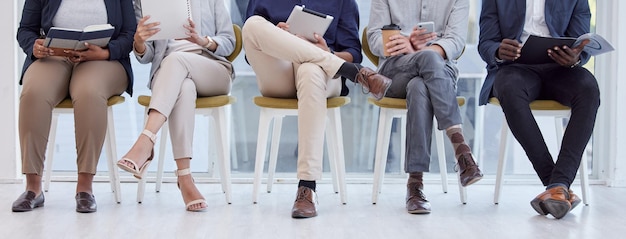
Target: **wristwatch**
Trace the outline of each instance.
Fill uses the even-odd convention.
[[[214,42],[209,36],[205,36],[205,37],[208,41],[209,42],[205,45],[203,47],[207,49],[213,45],[214,43]]]

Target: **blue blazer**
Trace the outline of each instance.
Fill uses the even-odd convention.
[[[128,85],[126,92],[132,96],[133,82],[133,75],[130,61],[129,54],[132,49],[133,39],[137,24],[133,8],[132,0],[104,0],[107,12],[108,23],[115,27],[115,30],[108,46],[109,54],[110,52],[109,60],[116,60],[120,62],[125,69],[128,79]],[[20,46],[27,56],[24,62],[22,73],[19,82],[21,85],[23,76],[28,68],[37,58],[33,56],[33,46],[36,39],[43,38],[48,31],[52,26],[52,21],[60,5],[62,0],[26,0],[17,34],[17,39]]]
[[[503,39],[517,39],[519,42],[525,22],[526,0],[483,0],[479,24],[480,30],[478,50],[481,57],[487,64],[487,69],[488,73],[480,93],[479,102],[480,105],[487,104],[488,100],[491,95],[491,91],[495,77],[500,65],[512,63],[497,63],[495,59],[497,50],[500,44]],[[545,5],[545,21],[552,37],[577,37],[590,31],[590,21],[591,15],[588,3],[588,0],[546,0]],[[586,63],[590,56],[584,52],[580,55],[582,64]]]

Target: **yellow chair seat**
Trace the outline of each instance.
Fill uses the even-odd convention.
[[[107,106],[111,106],[123,103],[125,101],[125,97],[121,96],[113,96],[108,99]],[[59,103],[55,108],[61,108],[68,109],[73,108],[72,100],[68,98]]]
[[[258,106],[267,108],[284,109],[298,109],[298,99],[292,99],[274,98],[268,97],[258,96],[254,98],[254,103]],[[327,108],[334,108],[343,106],[351,102],[349,97],[334,97],[327,99]]]
[[[565,106],[554,100],[535,100],[530,103],[530,106],[531,110],[570,110],[570,107]],[[497,106],[501,106],[499,100],[495,97],[491,97],[489,100],[489,103]]]
[[[196,108],[211,108],[224,106],[230,104],[232,104],[236,102],[236,98],[228,95],[219,95],[221,96],[202,97],[198,97],[196,100]],[[145,107],[149,106],[151,98],[151,96],[142,95],[138,97],[138,100],[139,104]]]
[[[368,102],[377,106],[384,108],[402,109],[406,109],[406,99],[396,98],[385,97],[379,101],[377,101],[373,98],[368,98]],[[459,106],[463,106],[464,105],[466,100],[465,97],[460,96],[456,98]]]

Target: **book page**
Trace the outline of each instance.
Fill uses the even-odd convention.
[[[101,30],[114,29],[114,27],[110,24],[99,24],[95,25],[90,25],[84,28],[83,31],[84,32],[101,31]]]
[[[145,23],[160,22],[160,26],[155,27],[160,29],[160,31],[147,40],[172,39],[176,39],[187,38],[185,26],[189,24],[188,19],[191,18],[191,7],[188,0],[141,0],[142,14],[144,16],[150,15],[150,19]]]
[[[576,41],[573,45],[573,46],[577,46],[579,44],[584,40],[590,40],[590,42],[586,45],[585,46],[583,50],[584,51],[588,53],[592,56],[594,56],[612,51],[614,50],[613,46],[605,39],[601,36],[597,34],[593,33],[588,33],[578,37]]]

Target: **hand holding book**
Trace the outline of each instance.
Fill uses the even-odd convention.
[[[82,51],[88,49],[88,44],[98,46],[101,48],[105,48],[108,44],[111,37],[115,29],[111,24],[102,24],[100,25],[92,25],[88,26],[83,29],[74,29],[55,27],[50,28],[43,43],[44,47],[52,49],[54,51],[54,55],[61,56],[71,56],[75,55],[72,51]]]
[[[589,40],[583,40],[583,41],[571,48],[567,46],[555,46],[551,49],[548,49],[547,52],[548,56],[556,63],[564,67],[568,67],[573,68],[580,65],[581,61],[580,59],[580,55],[584,49],[585,45],[589,43]]]
[[[567,50],[562,46],[566,46],[570,49],[575,49],[579,46],[583,45],[581,51],[593,56],[609,52],[614,50],[610,43],[599,35],[594,33],[589,33],[581,35],[577,38],[567,37],[543,37],[532,35],[530,36],[521,49],[520,56],[514,61],[523,64],[539,64],[556,62],[547,53],[548,49],[555,49],[555,46],[561,50]],[[583,41],[588,41],[588,43],[582,45]]]

